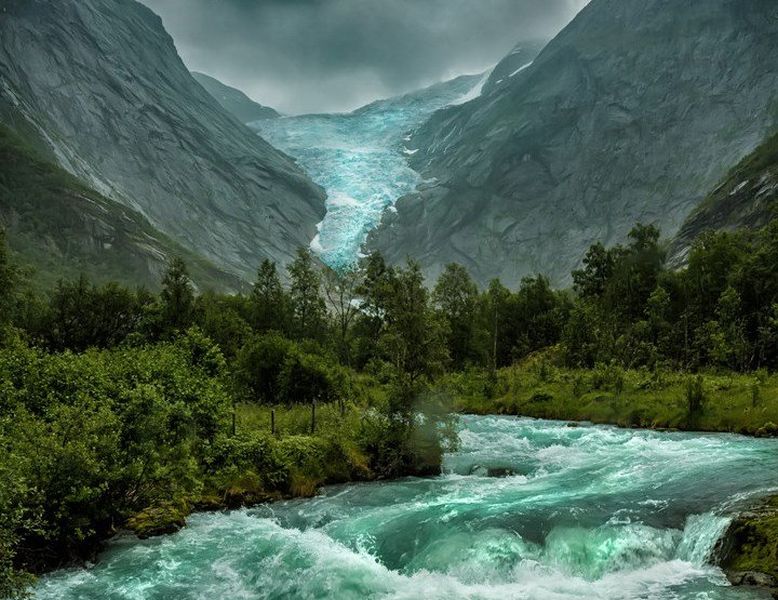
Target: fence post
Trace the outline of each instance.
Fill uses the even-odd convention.
[[[276,430],[275,425],[275,409],[271,409],[271,435],[275,435]]]
[[[311,432],[312,436],[315,432],[316,424],[316,399],[313,399],[311,407],[312,408],[311,413]]]

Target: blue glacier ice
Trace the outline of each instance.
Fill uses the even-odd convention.
[[[419,175],[408,166],[407,158],[415,150],[406,146],[411,131],[426,120],[433,112],[448,105],[460,103],[477,96],[486,79],[484,75],[465,76],[399,97],[378,101],[350,113],[305,115],[253,122],[249,125],[272,144],[296,159],[312,178],[328,192],[327,213],[311,246],[326,264],[337,269],[349,266],[359,257],[360,248],[370,230],[377,226],[384,210],[402,196],[412,191],[420,181]]]

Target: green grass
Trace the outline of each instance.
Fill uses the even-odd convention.
[[[450,395],[454,410],[465,413],[522,415],[529,417],[611,424],[626,427],[659,428],[743,433],[753,435],[772,435],[778,433],[778,376],[764,374],[702,373],[703,402],[702,411],[690,415],[687,392],[692,375],[671,371],[625,370],[614,367],[585,370],[560,368],[541,358],[533,358],[519,365],[501,370],[493,383],[486,374],[472,373],[449,376],[438,385]]]

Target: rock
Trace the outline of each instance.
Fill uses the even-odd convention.
[[[713,553],[714,563],[722,568],[733,585],[755,586],[778,590],[778,496],[761,501],[757,506],[741,512],[732,522],[723,536],[717,543]]]
[[[141,539],[174,533],[184,527],[186,523],[186,517],[190,511],[189,505],[185,501],[167,502],[146,508],[129,519],[126,526]]]
[[[259,262],[266,257],[284,265],[291,261],[297,248],[310,244],[325,213],[324,192],[307,177],[290,157],[278,151],[227,112],[192,76],[184,65],[160,18],[144,5],[133,0],[5,0],[0,21],[0,119],[14,129],[33,132],[59,164],[104,195],[141,212],[156,227],[219,266],[252,279]]]
[[[478,465],[474,465],[470,470],[470,475],[479,477],[502,478],[515,476],[517,474],[514,469],[507,467],[489,467]]]
[[[194,79],[229,112],[241,122],[246,123],[259,120],[280,118],[280,114],[273,109],[256,103],[239,90],[226,85],[214,78],[202,73],[192,72]]]
[[[436,112],[414,135],[410,143],[419,150],[409,160],[425,179],[437,178],[439,185],[400,199],[368,241],[369,248],[381,250],[389,261],[397,264],[410,256],[420,261],[427,277],[436,277],[448,261],[462,262],[483,285],[496,276],[512,287],[525,275],[548,274],[556,285],[566,285],[589,245],[598,240],[606,244],[622,242],[637,221],[659,224],[666,236],[672,236],[687,215],[740,159],[754,149],[776,125],[775,91],[778,87],[778,24],[774,0],[679,2],[672,0],[594,0],[537,56],[532,65],[473,101]]]
[[[765,141],[751,154],[740,162],[716,188],[686,220],[669,247],[670,265],[679,266],[685,264],[692,242],[702,233],[707,230],[732,230],[742,228],[759,228],[767,224],[775,215],[775,207],[778,202],[778,135],[774,135]]]
[[[778,587],[778,579],[771,575],[754,571],[727,571],[726,575],[729,581],[734,585],[738,586],[742,585],[749,586],[765,587],[769,588]]]

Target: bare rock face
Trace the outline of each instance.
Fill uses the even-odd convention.
[[[732,166],[757,146],[778,121],[778,7],[773,0],[712,0],[705,2],[666,0],[594,0],[524,70],[513,70],[508,82],[486,86],[482,96],[468,103],[439,111],[413,135],[412,145],[420,149],[410,160],[428,181],[418,193],[400,200],[368,243],[396,262],[409,255],[419,260],[429,276],[436,276],[447,262],[456,261],[467,266],[482,283],[498,276],[510,285],[535,272],[548,274],[556,284],[564,284],[590,244],[598,240],[608,244],[622,241],[635,222],[656,223],[669,236]]]
[[[730,231],[742,228],[758,229],[777,216],[776,209],[778,205],[778,134],[770,137],[731,170],[725,179],[692,213],[685,221],[670,245],[670,263],[674,266],[680,266],[685,263],[692,244],[699,235],[708,230],[721,231]]]
[[[0,117],[14,129],[34,130],[62,166],[102,193],[143,213],[155,226],[221,266],[241,275],[253,273],[259,260],[267,257],[285,265],[298,247],[309,244],[325,211],[323,191],[309,180],[289,157],[270,146],[226,111],[189,75],[159,17],[135,0],[7,0],[0,12]]]
[[[194,79],[230,113],[243,123],[248,123],[259,120],[280,118],[280,114],[272,108],[264,106],[252,100],[243,92],[235,88],[226,85],[214,78],[202,73],[192,72]]]

